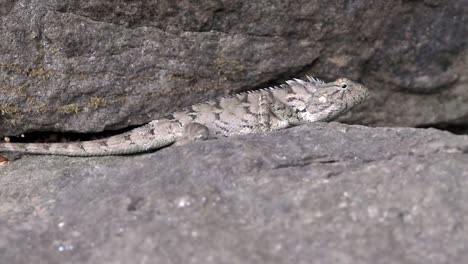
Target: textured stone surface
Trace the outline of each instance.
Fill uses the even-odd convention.
[[[167,112],[202,100],[237,91],[262,87],[293,77],[302,77],[309,74],[329,80],[343,75],[362,82],[374,89],[374,98],[343,120],[350,122],[383,125],[429,125],[441,123],[465,123],[468,115],[467,68],[468,0],[440,1],[344,1],[332,0],[302,1],[266,0],[255,1],[227,0],[182,1],[38,0],[10,0],[0,2],[0,135],[11,135],[31,131],[65,131],[94,132],[145,123]]]
[[[390,263],[464,263],[468,257],[468,138],[434,130],[399,128],[370,128],[332,124],[315,124],[270,134],[224,139],[165,149],[152,154],[124,157],[83,158],[26,156],[0,168],[0,263]],[[328,80],[344,76],[360,81],[373,89],[373,98],[340,120],[353,123],[392,126],[466,125],[468,121],[468,0],[439,1],[435,0],[413,1],[266,0],[252,1],[230,0],[177,1],[43,0],[0,0],[0,136],[35,131],[62,131],[95,132],[141,124],[189,104],[229,93],[268,86],[290,78],[308,74]]]
[[[42,156],[26,156],[0,169],[0,254],[3,263],[266,263],[463,263],[468,257],[468,138],[432,129],[376,128],[320,123],[268,134],[208,141],[180,147],[170,147],[151,154],[125,157],[77,158]]]

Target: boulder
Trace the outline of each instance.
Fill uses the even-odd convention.
[[[237,92],[267,87],[288,79],[312,75],[328,81],[340,77],[346,77],[362,82],[372,89],[374,97],[349,115],[342,118],[342,122],[387,126],[436,126],[440,124],[466,124],[468,113],[467,70],[468,0],[442,1],[431,0],[423,1],[348,1],[327,0],[307,1],[276,0],[244,1],[239,0],[207,1],[129,1],[93,0],[74,1],[64,0],[12,0],[0,1],[0,135],[9,136],[34,131],[91,133],[139,125],[194,103]]]
[[[268,134],[235,137],[166,148],[147,155],[92,158],[76,158],[45,156],[25,156],[0,169],[0,255],[3,263],[293,263],[462,263],[468,256],[468,235],[466,229],[468,212],[468,138],[432,129],[394,128],[371,128],[338,124],[317,123]]]

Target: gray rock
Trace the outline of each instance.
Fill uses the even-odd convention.
[[[269,134],[228,138],[163,149],[154,153],[136,156],[92,158],[75,158],[44,156],[26,156],[0,169],[0,256],[3,263],[342,263],[464,263],[468,257],[468,203],[468,136],[458,136],[433,129],[383,128],[318,123]]]
[[[211,1],[134,1],[86,0],[82,1],[58,0],[0,0],[0,14],[2,21],[0,28],[0,135],[15,135],[30,131],[61,131],[96,132],[141,124],[157,118],[166,113],[194,103],[229,93],[268,86],[293,77],[301,77],[308,74],[329,80],[344,76],[361,81],[373,89],[374,98],[342,120],[346,122],[383,125],[431,125],[441,123],[466,123],[468,114],[467,70],[468,0],[440,1],[373,1],[371,6],[367,1],[335,1],[326,0],[310,1],[272,0],[248,1],[235,0]]]

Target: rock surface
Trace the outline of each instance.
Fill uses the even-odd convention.
[[[199,101],[242,90],[260,88],[294,77],[302,77],[307,74],[329,80],[344,76],[360,81],[374,89],[374,98],[342,120],[349,122],[366,124],[410,126],[468,122],[468,57],[467,48],[468,0],[438,1],[370,1],[306,0],[264,0],[254,1],[232,0],[177,1],[45,0],[10,0],[0,2],[0,135],[16,135],[30,131],[61,131],[96,132],[145,123],[163,114]]]
[[[26,156],[0,168],[0,263],[373,263],[465,263],[468,254],[468,138],[433,129],[379,128],[318,123],[274,133],[208,141],[180,147],[170,147],[151,154],[124,157],[78,158],[43,156]],[[0,0],[0,136],[36,131],[92,133],[142,124],[190,104],[230,93],[270,86],[290,78],[310,75],[330,80],[343,76],[362,82],[372,89],[372,98],[341,119],[345,122],[385,126],[449,126],[457,123],[463,131],[468,125],[468,0],[439,1],[435,0],[390,1],[286,0],[121,1],[101,0]]]
[[[151,154],[124,157],[76,158],[41,156],[26,156],[0,169],[0,255],[3,263],[342,263],[464,263],[468,257],[468,136],[458,136],[432,129],[392,128],[370,128],[337,124],[318,123],[268,134],[207,141],[179,147],[170,147]]]

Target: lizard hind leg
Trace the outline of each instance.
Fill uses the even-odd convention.
[[[194,141],[198,141],[205,140],[209,139],[210,135],[209,129],[206,126],[196,122],[192,122],[184,126],[183,136],[174,143],[174,145],[183,145]]]

